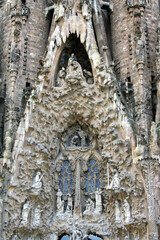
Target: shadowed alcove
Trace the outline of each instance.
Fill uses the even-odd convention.
[[[76,34],[71,34],[67,40],[64,46],[58,62],[57,68],[55,76],[55,86],[58,86],[57,81],[56,81],[58,73],[63,69],[63,70],[67,68],[69,58],[70,58],[73,53],[74,55],[74,60],[78,62],[81,66],[83,71],[84,76],[87,79],[92,76],[92,69],[90,61],[87,53],[82,43],[81,43],[79,38],[77,38]],[[89,83],[88,80],[87,82]]]

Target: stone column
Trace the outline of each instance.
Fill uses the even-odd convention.
[[[77,157],[76,158],[76,162],[75,160],[76,168],[76,178],[75,193],[74,211],[74,218],[78,219],[81,218],[82,218],[82,212],[81,199],[81,195],[80,180],[80,162],[81,160],[79,156]]]

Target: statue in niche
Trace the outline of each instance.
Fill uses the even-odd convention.
[[[81,146],[81,140],[79,136],[75,135],[74,135],[71,140],[71,146],[76,146],[74,147]]]
[[[94,212],[94,202],[89,198],[86,203],[86,209],[83,214],[85,215],[83,216],[91,216]]]
[[[118,172],[117,171],[115,175],[114,175],[110,184],[107,188],[108,189],[116,190],[120,189],[120,181]]]
[[[75,59],[75,55],[73,54],[71,54],[71,57],[69,59],[67,68],[66,73],[67,71],[66,80],[73,84],[75,84],[82,80],[84,81],[85,80],[81,66]]]
[[[36,175],[33,180],[33,182],[31,188],[32,195],[39,195],[40,192],[42,188],[42,181],[41,181],[43,176],[41,176],[41,172],[38,171]]]
[[[129,223],[131,220],[131,211],[130,206],[127,200],[125,198],[123,206],[125,218],[125,223]]]
[[[115,204],[115,217],[116,223],[121,223],[122,221],[121,210],[119,204],[119,203],[116,199]]]
[[[71,194],[68,194],[68,199],[67,206],[66,213],[70,215],[72,214],[72,211],[73,207]]]
[[[93,74],[89,71],[88,71],[85,69],[83,71],[85,79],[86,77],[86,82],[89,84],[93,84],[94,83]]]
[[[41,221],[41,213],[42,211],[39,204],[34,210],[33,217],[32,225],[35,227],[38,227],[40,225]]]
[[[23,206],[22,213],[22,219],[21,224],[25,226],[28,224],[28,220],[29,214],[31,208],[30,203],[28,200]]]
[[[59,189],[56,195],[57,195],[57,214],[62,214],[64,211],[64,200],[62,200],[62,195],[63,195],[61,191],[59,190],[61,189]]]
[[[96,203],[96,207],[95,212],[97,214],[102,214],[102,193],[101,189],[97,189],[95,192]]]
[[[66,71],[64,67],[62,67],[62,68],[58,73],[57,81],[56,82],[56,86],[60,87],[63,86],[63,85],[65,81]]]

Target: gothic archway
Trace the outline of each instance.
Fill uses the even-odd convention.
[[[81,43],[79,38],[77,38],[76,34],[71,34],[64,45],[61,53],[59,59],[56,69],[56,72],[54,81],[54,85],[56,86],[60,86],[61,84],[60,82],[59,84],[58,76],[56,75],[60,75],[60,78],[65,77],[66,70],[68,65],[68,62],[71,56],[74,55],[74,60],[78,62],[81,65],[84,77],[86,78],[86,82],[89,84],[93,84],[94,80],[93,79],[92,67],[87,53],[82,43]]]

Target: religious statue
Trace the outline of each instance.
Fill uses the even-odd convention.
[[[116,190],[120,189],[120,181],[119,176],[117,171],[115,175],[114,175],[110,184],[107,188],[108,189]]]
[[[32,183],[31,189],[32,195],[39,195],[40,192],[42,188],[42,181],[41,181],[43,176],[41,176],[41,172],[38,171],[36,175],[33,180],[33,185]]]
[[[93,74],[89,71],[88,71],[85,69],[83,70],[84,76],[85,77],[88,84],[93,84],[94,82],[93,78]]]
[[[56,83],[57,86],[60,87],[64,84],[65,81],[66,71],[64,67],[61,67],[63,68],[59,71]]]
[[[22,213],[22,219],[21,224],[25,226],[28,224],[28,219],[29,213],[31,208],[30,203],[28,200],[23,206]]]
[[[89,198],[86,203],[86,209],[83,214],[87,216],[88,215],[89,216],[93,214],[94,214],[94,202]]]
[[[121,223],[122,221],[121,210],[119,204],[119,203],[116,199],[115,204],[115,217],[116,223]]]
[[[125,223],[129,223],[131,220],[131,211],[130,206],[127,200],[125,198],[123,206],[125,218]]]
[[[96,207],[95,212],[97,214],[102,214],[102,195],[101,197],[102,191],[99,189],[98,188],[95,192],[96,203]]]
[[[66,213],[71,215],[72,213],[72,211],[73,207],[71,194],[68,194],[68,201],[67,206]]]
[[[41,221],[41,213],[42,211],[39,204],[34,210],[33,217],[32,225],[35,227],[38,227],[40,225]]]
[[[66,72],[67,72],[66,79],[69,82],[73,84],[75,84],[82,80],[85,80],[82,69],[81,65],[75,60],[75,58],[74,54],[71,54],[71,56],[68,61],[68,64]]]
[[[64,211],[64,200],[62,200],[62,195],[63,195],[61,191],[59,190],[61,189],[59,189],[56,195],[57,195],[57,214],[62,214]]]
[[[71,146],[78,146],[78,144],[80,137],[76,135],[74,135],[71,140]]]

